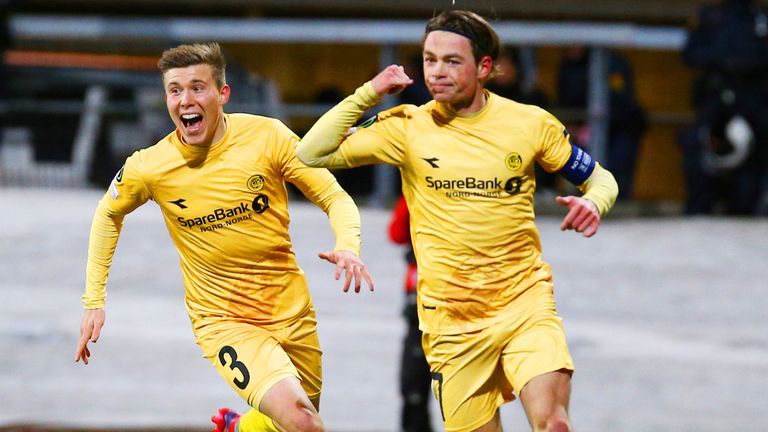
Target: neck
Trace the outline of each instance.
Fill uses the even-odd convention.
[[[459,115],[473,114],[482,110],[487,105],[487,97],[484,88],[480,87],[478,91],[473,98],[468,100],[463,103],[451,104],[445,104],[448,109]]]

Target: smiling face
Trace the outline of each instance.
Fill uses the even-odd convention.
[[[224,85],[219,89],[213,74],[213,66],[206,64],[198,64],[189,66],[169,69],[163,75],[166,105],[170,116],[185,143],[192,145],[208,146],[217,141],[223,137],[226,130],[224,119],[223,107],[228,101],[230,93],[229,85]]]
[[[489,56],[483,57],[479,63],[475,61],[470,41],[465,37],[452,32],[438,30],[430,32],[425,38],[423,50],[424,70],[425,81],[432,96],[436,101],[447,104],[453,108],[457,113],[475,112],[484,106],[483,87],[482,83],[489,75],[492,63]]]

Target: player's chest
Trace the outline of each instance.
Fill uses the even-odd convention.
[[[468,177],[498,182],[514,176],[524,176],[532,170],[535,154],[535,147],[528,136],[512,134],[501,131],[497,133],[486,131],[456,131],[444,128],[423,131],[425,132],[410,136],[405,152],[406,166],[408,171],[417,177],[424,178],[428,177],[459,181]]]
[[[224,155],[197,166],[190,166],[186,164],[179,164],[170,168],[160,176],[153,190],[153,198],[166,213],[181,217],[199,219],[214,219],[218,220],[251,213],[261,213],[268,208],[270,199],[284,190],[282,177],[280,173],[267,158],[255,153],[237,155]]]

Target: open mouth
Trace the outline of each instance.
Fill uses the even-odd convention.
[[[182,114],[181,117],[182,124],[188,129],[195,129],[201,124],[203,119],[202,115],[198,114]]]

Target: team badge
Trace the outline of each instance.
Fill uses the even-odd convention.
[[[247,185],[248,189],[254,192],[259,192],[263,188],[265,180],[262,175],[257,174],[252,176],[248,180]]]
[[[522,157],[518,153],[512,152],[505,157],[505,164],[509,169],[514,171],[519,170],[522,166]]]

